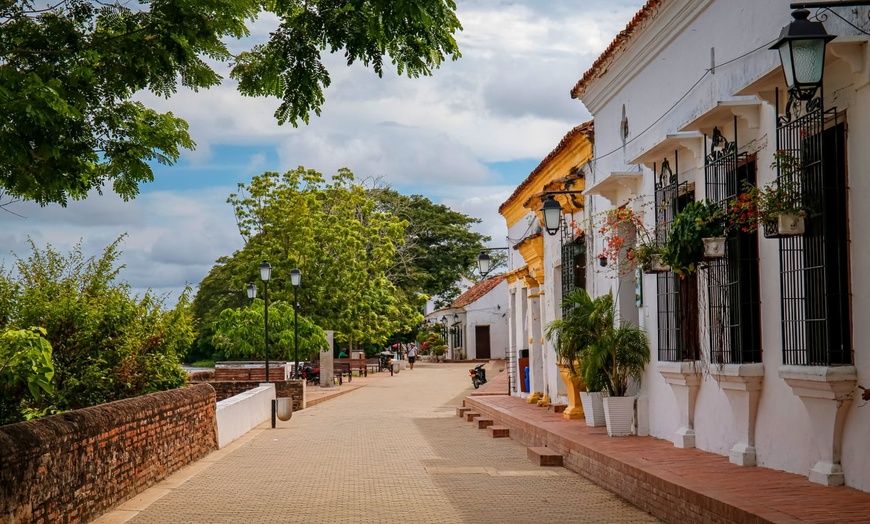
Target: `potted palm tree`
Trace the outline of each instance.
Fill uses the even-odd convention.
[[[554,320],[547,325],[545,331],[546,337],[553,342],[561,374],[567,388],[569,405],[564,412],[565,418],[574,419],[586,416],[587,425],[595,425],[597,416],[603,426],[603,405],[600,401],[602,384],[598,377],[592,376],[588,382],[583,377],[582,364],[584,352],[613,323],[612,296],[606,295],[592,299],[584,289],[579,289],[572,292],[563,299],[562,306],[564,313],[563,318]],[[587,402],[588,393],[597,393],[599,408]]]
[[[566,385],[568,400],[568,406],[562,414],[566,419],[577,419],[583,417],[584,413],[579,395],[585,388],[579,368],[579,361],[583,348],[591,342],[591,335],[588,328],[588,312],[592,301],[587,292],[581,288],[572,292],[562,299],[563,318],[552,321],[545,327],[545,337],[554,343],[554,347],[561,376]]]
[[[588,346],[584,352],[582,362],[584,378],[600,379],[609,396],[604,399],[604,411],[608,434],[612,436],[630,435],[634,412],[635,397],[627,395],[631,381],[639,382],[650,357],[649,341],[643,330],[626,322],[621,322],[617,325],[612,324],[593,344]]]

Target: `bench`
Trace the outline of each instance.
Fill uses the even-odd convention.
[[[334,369],[336,373],[342,373],[347,374],[349,383],[352,379],[352,371],[357,371],[359,375],[367,377],[368,369],[366,359],[336,358],[334,361]]]

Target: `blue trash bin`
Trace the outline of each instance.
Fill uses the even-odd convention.
[[[529,374],[530,376],[529,369],[531,369],[528,366],[524,367],[524,383],[525,387],[524,391],[529,393],[530,389],[530,383]]]

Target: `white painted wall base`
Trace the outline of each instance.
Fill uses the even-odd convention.
[[[658,371],[672,388],[680,415],[680,426],[674,437],[674,446],[680,448],[695,448],[694,418],[696,398],[700,387],[701,369],[699,361],[690,361],[688,362],[658,362],[657,367]]]
[[[271,417],[271,400],[276,398],[275,387],[274,383],[268,383],[243,393],[221,401],[217,403],[216,417],[218,433],[218,443],[220,449],[224,447]]]

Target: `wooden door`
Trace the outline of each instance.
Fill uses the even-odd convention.
[[[476,359],[489,359],[491,354],[490,347],[490,328],[489,324],[484,326],[475,326],[475,337]]]

